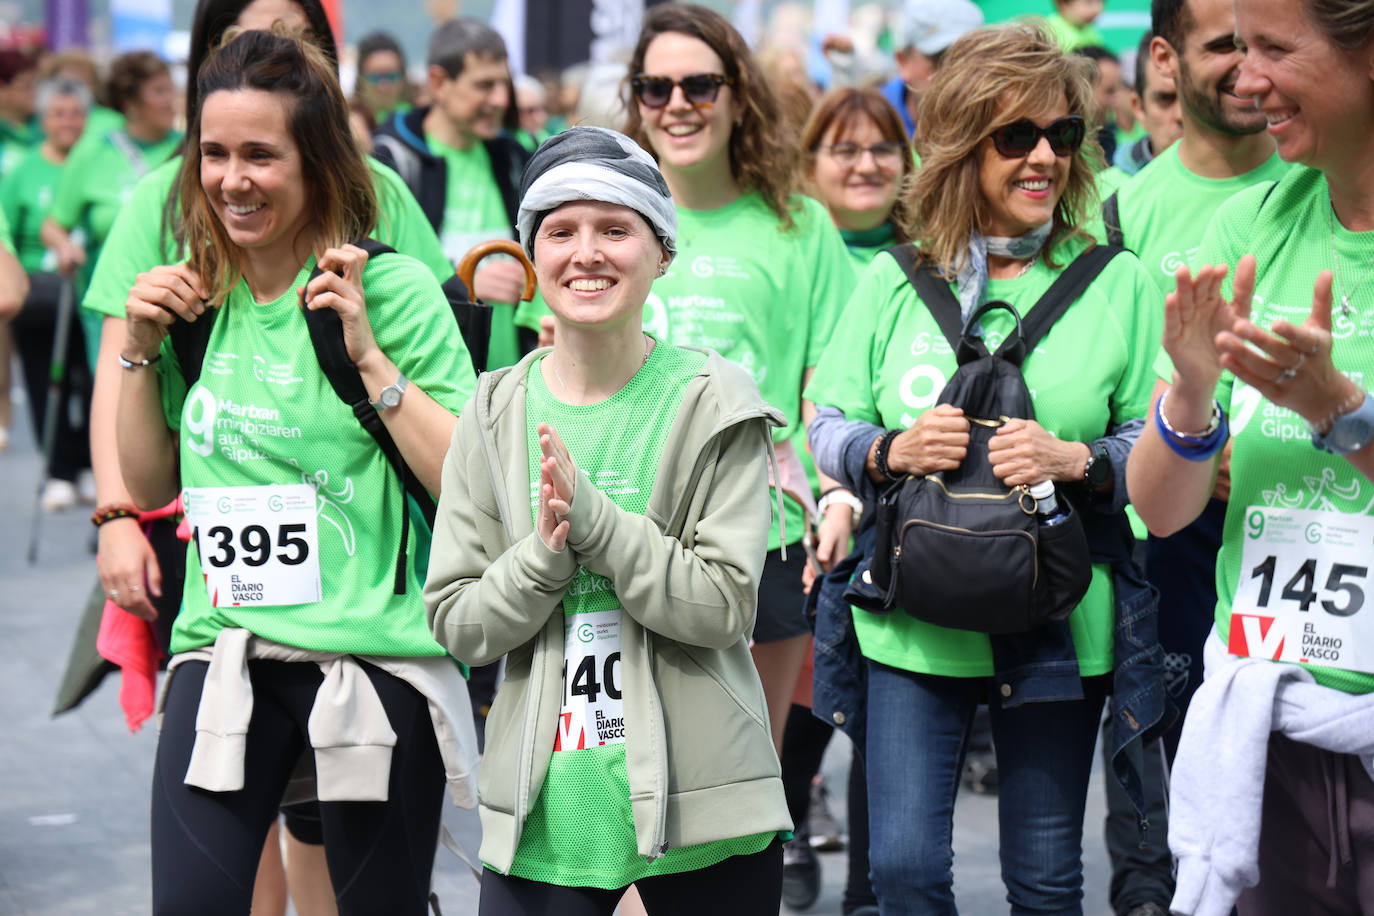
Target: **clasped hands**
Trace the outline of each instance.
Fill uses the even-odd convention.
[[[569,515],[575,494],[577,469],[569,452],[554,428],[546,423],[540,423],[537,432],[541,452],[539,489],[535,529],[542,542],[553,551],[560,552],[566,548],[570,528]]]

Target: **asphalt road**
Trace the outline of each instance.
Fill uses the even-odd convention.
[[[0,744],[0,914],[106,915],[147,913],[150,909],[148,823],[149,789],[156,736],[153,722],[131,735],[119,710],[117,677],[112,676],[77,710],[54,718],[49,714],[77,621],[95,578],[88,508],[42,518],[37,565],[25,562],[39,469],[23,403],[15,408],[11,447],[0,455],[0,639],[6,663],[0,666],[0,718],[6,733]],[[977,916],[1007,912],[997,861],[996,798],[963,793],[956,807],[956,895],[963,913]],[[1090,792],[1084,847],[1086,882],[1085,914],[1107,916],[1108,867],[1101,839],[1102,789],[1100,773]],[[456,856],[440,848],[433,880],[446,916],[467,916],[476,912],[477,883]],[[839,914],[845,867],[844,852],[822,854],[824,893],[807,914]],[[825,765],[836,814],[842,816],[848,743],[839,737],[831,743]],[[446,805],[445,823],[466,848],[476,850],[479,833],[476,815]]]

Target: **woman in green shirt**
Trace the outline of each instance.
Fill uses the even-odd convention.
[[[40,228],[47,215],[68,154],[83,134],[91,98],[84,84],[70,79],[57,79],[41,84],[36,95],[44,141],[0,179],[0,205],[12,230],[17,256],[30,278],[30,296],[13,325],[16,348],[22,362],[36,442],[41,440],[41,426],[46,412],[50,367],[62,280],[54,272],[56,259],[40,240]],[[62,405],[70,405],[75,397],[80,420],[73,422],[73,409],[59,409],[53,450],[40,502],[46,512],[71,508],[78,499],[77,476],[90,468],[88,421],[91,384],[82,325],[73,321],[66,358],[68,368],[59,394]]]
[[[461,335],[438,282],[419,261],[394,251],[372,257],[349,241],[370,237],[380,214],[370,173],[349,133],[345,100],[328,57],[306,40],[250,29],[213,52],[198,73],[199,98],[178,193],[190,257],[142,274],[128,296],[116,437],[125,483],[139,508],[157,509],[181,494],[192,531],[181,611],[174,624],[152,798],[153,909],[159,912],[248,911],[259,855],[295,768],[312,757],[327,862],[341,913],[425,913],[446,780],[455,801],[470,806],[476,739],[463,674],[426,627],[406,475],[433,494],[457,410],[473,391],[473,373]],[[398,457],[391,460],[323,371],[314,345],[334,331]],[[191,353],[176,343],[181,325],[206,334],[200,367],[180,362]],[[325,332],[308,330],[314,315],[325,319]]]
[[[1066,621],[1007,637],[937,625],[898,608],[886,616],[853,609],[853,624],[866,675],[867,756],[871,874],[883,914],[953,914],[951,817],[974,710],[987,701],[999,772],[1000,857],[1012,912],[1081,913],[1083,814],[1103,702],[1120,664],[1114,650],[1118,594],[1109,564],[1096,563],[1087,593]],[[1016,24],[971,32],[952,45],[924,97],[917,143],[923,166],[909,192],[918,255],[948,282],[966,322],[985,301],[1001,300],[1026,315],[1074,259],[1093,244],[1079,229],[1096,203],[1091,169],[1100,152],[1084,139],[1092,99],[1085,61],[1065,57],[1050,37],[1031,25]],[[970,419],[940,397],[958,362],[939,324],[894,257],[881,256],[862,277],[806,392],[821,410],[810,435],[819,464],[862,494],[900,480],[960,468],[969,453]],[[1086,476],[1107,433],[1145,414],[1160,321],[1152,282],[1133,256],[1113,257],[1025,359],[1022,369],[1037,417],[1000,423],[986,450],[992,473],[1009,489],[1049,480],[1087,512],[1119,513],[1125,493],[1093,485]],[[989,348],[1016,332],[1011,314],[994,310],[979,321]]]
[[[625,136],[602,128],[574,128],[545,142],[525,170],[517,228],[555,319],[554,346],[482,377],[480,391],[464,409],[445,462],[426,601],[433,633],[459,658],[478,666],[506,656],[506,677],[491,708],[480,780],[483,876],[481,916],[609,916],[633,882],[651,914],[697,913],[751,916],[778,912],[782,855],[779,835],[789,824],[760,685],[748,648],[768,525],[766,473],[770,428],[780,420],[742,370],[710,352],[663,343],[643,328],[644,302],[676,253],[677,221],[667,186],[648,155]]]
[[[83,265],[93,265],[117,215],[138,180],[177,151],[182,136],[173,129],[178,116],[177,97],[168,66],[152,52],[131,52],[115,60],[109,73],[109,93],[113,106],[125,116],[125,125],[80,146],[65,169],[43,231],[43,240],[56,254],[59,272],[70,277]]]
[[[754,654],[765,688],[775,743],[781,748],[783,727],[806,652],[809,630],[802,609],[804,508],[818,486],[805,449],[804,431],[811,409],[801,390],[832,330],[854,274],[838,234],[821,204],[794,192],[798,162],[795,138],[786,136],[779,103],[743,38],[721,15],[695,4],[661,4],[648,11],[629,68],[632,98],[626,131],[656,158],[676,204],[680,228],[680,257],[656,283],[646,305],[645,327],[674,343],[712,348],[753,375],[766,401],[784,413],[788,425],[774,433],[787,470],[789,455],[795,470],[780,486],[801,498],[784,500],[783,516],[773,520],[754,633]],[[840,557],[849,535],[849,507],[837,502],[820,528],[818,551]]]
[[[1244,56],[1233,85],[1235,95],[1254,102],[1289,169],[1281,178],[1238,192],[1217,209],[1201,242],[1196,276],[1183,266],[1166,301],[1163,344],[1152,414],[1128,461],[1130,493],[1153,534],[1166,536],[1193,522],[1209,501],[1223,447],[1231,440],[1230,491],[1216,571],[1216,605],[1195,610],[1215,619],[1205,647],[1205,679],[1190,702],[1171,780],[1170,845],[1179,862],[1173,912],[1223,913],[1233,904],[1243,916],[1295,913],[1348,914],[1374,912],[1374,650],[1369,571],[1374,528],[1374,289],[1369,282],[1374,254],[1374,173],[1370,171],[1369,138],[1374,130],[1374,2],[1237,0],[1234,41]]]

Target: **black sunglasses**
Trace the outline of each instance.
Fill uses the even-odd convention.
[[[1055,120],[1043,128],[1030,119],[1023,119],[993,130],[990,136],[999,154],[1006,158],[1022,158],[1030,154],[1039,143],[1041,137],[1047,139],[1054,154],[1058,157],[1068,157],[1080,148],[1086,138],[1086,123],[1080,115],[1069,115]]]
[[[702,73],[688,75],[679,80],[665,76],[637,75],[631,79],[632,91],[640,103],[649,109],[663,108],[670,100],[674,87],[680,86],[687,102],[696,107],[710,106],[716,101],[721,85],[734,85],[734,78],[721,74]]]

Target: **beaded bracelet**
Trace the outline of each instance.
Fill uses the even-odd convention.
[[[122,518],[138,518],[139,510],[131,504],[125,503],[123,504],[110,504],[96,508],[91,517],[92,525],[98,528],[108,522]]]
[[[902,476],[893,474],[888,464],[888,454],[891,446],[896,437],[900,434],[901,430],[889,430],[879,439],[874,455],[875,466],[881,475],[886,479],[894,482],[902,479]]]
[[[1155,417],[1156,425],[1161,438],[1167,446],[1179,456],[1190,461],[1199,462],[1208,460],[1219,452],[1229,437],[1229,426],[1225,412],[1218,402],[1214,401],[1213,420],[1207,431],[1201,435],[1191,435],[1175,431],[1165,417],[1163,411],[1165,396],[1161,396],[1156,402]]]

